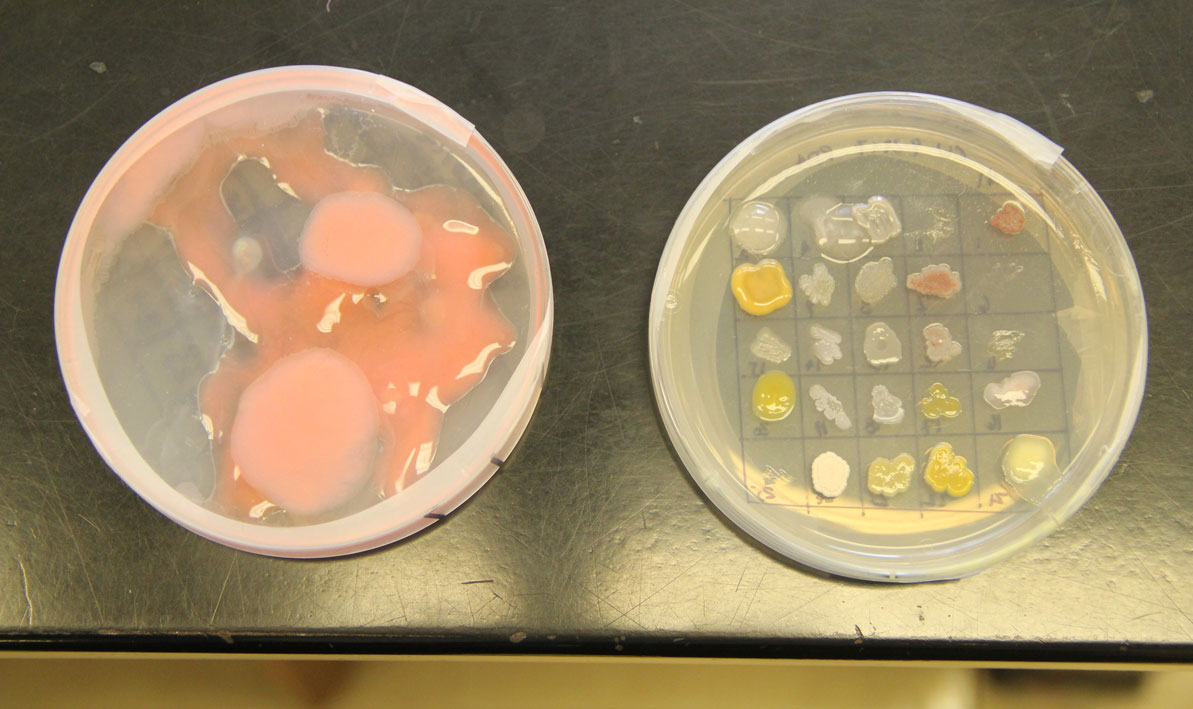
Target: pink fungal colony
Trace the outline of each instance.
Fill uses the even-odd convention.
[[[300,516],[323,514],[363,495],[391,496],[411,485],[430,468],[445,411],[481,381],[493,359],[513,346],[516,332],[485,293],[488,285],[510,268],[515,255],[515,243],[469,194],[449,186],[432,186],[409,192],[394,189],[381,169],[353,165],[325,152],[321,117],[314,111],[296,124],[264,135],[229,138],[205,148],[156,205],[149,220],[170,232],[184,267],[218,302],[240,336],[199,387],[200,412],[209,431],[218,478],[213,503],[227,514],[255,520],[278,508]],[[302,264],[281,276],[267,274],[235,257],[239,228],[221,200],[220,185],[232,166],[245,157],[263,160],[286,190],[313,207],[298,245]]]

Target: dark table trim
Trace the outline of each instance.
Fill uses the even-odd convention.
[[[511,638],[480,638],[429,633],[422,635],[346,635],[278,633],[133,633],[115,630],[97,635],[47,633],[0,636],[0,651],[120,652],[323,655],[449,655],[472,654],[500,656],[539,655],[575,655],[627,657],[897,661],[951,661],[973,663],[1038,663],[1185,664],[1193,662],[1193,645],[1115,643],[961,642],[936,641],[920,642],[858,638],[793,642],[777,638],[727,640],[714,637],[689,636],[666,640],[628,636],[571,636]]]

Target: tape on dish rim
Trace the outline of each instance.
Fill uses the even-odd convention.
[[[1061,156],[1063,148],[1029,126],[1010,116],[970,104],[950,101],[946,105],[951,109],[969,118],[982,123],[1016,146],[1036,163],[1046,168],[1052,168]]]
[[[377,75],[372,85],[375,93],[390,99],[396,99],[403,109],[450,140],[463,147],[467,145],[474,132],[474,125],[444,104],[425,93],[391,78]]]

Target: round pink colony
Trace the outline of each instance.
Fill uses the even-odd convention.
[[[393,281],[409,272],[418,261],[422,239],[421,228],[411,211],[391,197],[382,194],[357,192],[342,192],[326,196],[316,204],[306,222],[300,240],[300,256],[303,267],[326,277],[363,287],[379,286]]]
[[[309,348],[279,360],[243,390],[229,435],[232,458],[246,482],[276,504],[298,514],[314,514],[334,508],[359,493],[369,478],[377,451],[381,419],[380,408],[361,369],[349,359],[330,349]]]

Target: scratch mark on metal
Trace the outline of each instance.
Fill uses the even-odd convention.
[[[42,141],[71,126],[86,116],[117,89],[113,87],[100,96],[100,97],[76,113],[69,119],[62,123],[57,125],[30,139],[24,144],[26,145]]]
[[[636,603],[618,617],[606,624],[605,627],[611,625],[643,605],[652,598],[689,573],[694,568],[705,561],[705,557],[702,556],[667,582]]]
[[[626,439],[625,430],[622,421],[622,415],[617,403],[616,397],[608,375],[608,369],[603,354],[603,350],[599,335],[596,339],[596,347],[602,376],[603,376],[613,409],[614,417],[618,427],[622,440]]]
[[[1193,217],[1193,212],[1190,212],[1158,225],[1133,233],[1129,238],[1134,238],[1178,224],[1187,220]]]
[[[213,625],[214,621],[226,592],[231,573],[237,562],[238,556],[233,556],[231,563],[230,563],[218,597],[209,619],[209,625]]]
[[[22,560],[18,559],[18,565],[20,572],[23,591],[27,607],[27,627],[32,627],[34,619],[34,608],[28,588],[28,582],[26,570]]]

